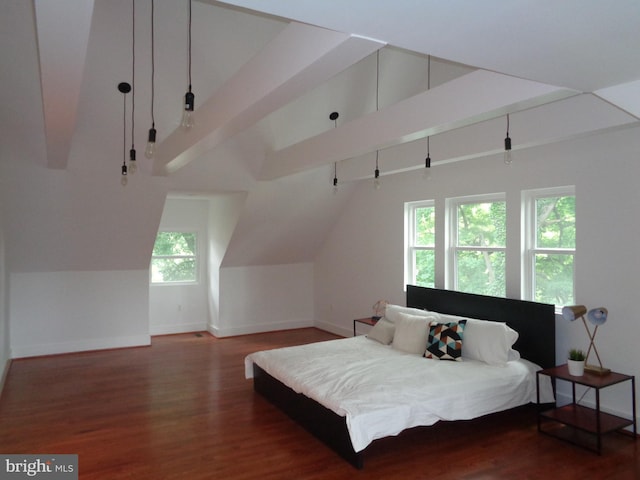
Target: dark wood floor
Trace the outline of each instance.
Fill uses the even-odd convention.
[[[254,392],[250,381],[244,379],[244,355],[257,350],[335,338],[314,328],[219,339],[204,333],[154,337],[151,347],[147,347],[14,360],[0,402],[0,453],[78,453],[81,479],[334,479],[548,479],[640,479],[639,442],[618,433],[605,438],[603,456],[598,455],[538,433],[534,410],[526,408],[466,422],[442,423],[432,427],[411,430],[397,437],[376,441],[367,451],[364,471],[355,470]]]

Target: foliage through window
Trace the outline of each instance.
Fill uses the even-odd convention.
[[[525,192],[525,201],[527,212],[525,247],[525,297],[535,301],[554,304],[560,306],[574,304],[574,259],[576,247],[575,198],[573,187],[562,188]]]
[[[449,203],[451,222],[450,270],[449,274],[455,290],[471,293],[504,297],[506,293],[505,267],[506,249],[506,202],[500,197],[492,196],[473,201],[466,199],[452,199]]]
[[[407,231],[406,268],[406,283],[422,286],[435,287],[435,209],[432,201],[406,204],[406,227]]]
[[[197,237],[195,233],[179,232],[159,232],[156,239],[153,250],[151,264],[151,283],[192,283],[197,281]]]

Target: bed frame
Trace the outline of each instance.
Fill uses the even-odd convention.
[[[408,285],[406,296],[406,306],[445,313],[506,323],[520,334],[514,346],[520,353],[522,357],[546,368],[555,366],[555,319],[554,306],[540,303],[472,294]],[[346,424],[346,418],[338,415],[311,399],[295,392],[254,364],[254,390],[262,395],[358,469],[363,468],[363,455],[365,451],[355,452],[352,446]]]

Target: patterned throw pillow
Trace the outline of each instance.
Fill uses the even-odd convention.
[[[445,323],[438,323],[434,322],[430,324],[425,357],[446,360],[462,361],[462,343],[464,328],[466,324],[466,320],[460,320],[459,322]]]

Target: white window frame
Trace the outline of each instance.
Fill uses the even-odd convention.
[[[434,252],[434,259],[436,251],[435,238],[433,245],[415,245],[416,234],[415,216],[415,211],[420,208],[433,208],[435,213],[435,200],[422,200],[424,201],[405,202],[405,242],[404,240],[405,249],[404,288],[409,284],[414,285],[416,281],[416,272],[415,257],[414,253],[417,251],[430,251]]]
[[[506,194],[502,192],[469,196],[448,198],[445,201],[445,211],[446,233],[445,243],[446,247],[445,258],[445,284],[447,289],[458,290],[457,267],[457,257],[456,253],[459,251],[490,252],[502,252],[506,257],[507,251],[508,238],[505,238],[505,247],[460,247],[457,245],[458,237],[458,228],[457,209],[459,205],[467,204],[482,203],[504,202],[506,205]]]
[[[173,286],[196,285],[200,284],[200,236],[198,232],[192,230],[172,229],[167,229],[165,230],[160,230],[157,234],[165,233],[193,234],[195,237],[195,251],[194,255],[172,255],[168,256],[158,255],[153,255],[153,249],[149,269],[149,283],[153,286]],[[161,258],[180,259],[189,259],[193,258],[195,267],[195,279],[187,281],[170,281],[154,282],[152,278],[153,259],[163,259]]]
[[[554,197],[575,196],[575,185],[528,190],[522,191],[522,206],[523,210],[522,215],[523,220],[522,225],[522,264],[521,295],[524,300],[534,301],[535,293],[535,258],[537,254],[573,254],[574,260],[573,297],[575,300],[575,262],[576,248],[571,249],[567,248],[557,248],[551,249],[537,248],[536,244],[537,232],[537,224],[536,201],[541,198]],[[556,305],[556,310],[559,310],[564,306],[560,305]]]

